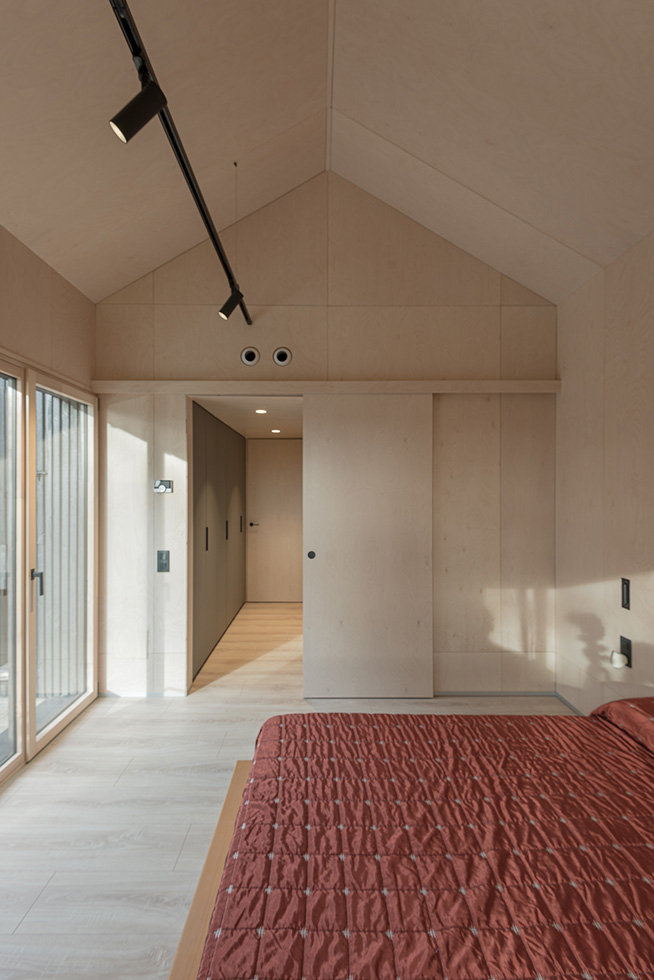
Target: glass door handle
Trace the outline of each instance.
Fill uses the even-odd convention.
[[[37,572],[33,567],[31,570],[31,579],[32,581],[39,577],[39,595],[43,597],[44,593],[43,579],[44,573],[42,572]]]

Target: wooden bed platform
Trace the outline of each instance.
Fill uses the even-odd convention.
[[[241,760],[236,763],[213,836],[169,975],[169,980],[196,980],[209,925],[242,796],[252,764],[250,760]]]

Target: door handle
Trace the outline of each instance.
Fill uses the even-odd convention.
[[[249,522],[249,526],[251,527],[255,526],[259,526],[259,523]]]
[[[44,595],[44,590],[43,579],[44,575],[43,571],[38,572],[33,568],[31,570],[31,580],[33,581],[37,578],[39,578],[39,595],[42,596]]]

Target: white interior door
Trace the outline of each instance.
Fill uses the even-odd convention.
[[[319,394],[303,396],[304,566],[304,692],[306,697],[431,697],[433,693],[432,585],[432,397],[428,395],[339,395]]]

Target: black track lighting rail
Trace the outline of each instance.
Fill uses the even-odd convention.
[[[215,250],[226,274],[232,297],[236,294],[240,297],[238,304],[247,323],[252,325],[252,320],[213,221],[168,107],[164,106],[158,113],[159,118]],[[157,79],[126,0],[109,0],[130,51],[142,86],[151,81],[158,85]]]

